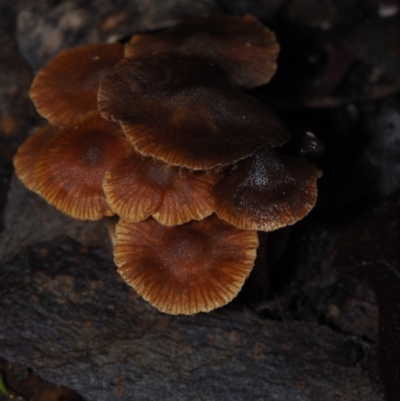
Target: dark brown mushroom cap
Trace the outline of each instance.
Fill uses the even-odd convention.
[[[185,223],[193,219],[200,220],[213,213],[213,204],[210,193],[212,187],[221,176],[210,171],[192,172],[186,169],[170,166],[158,160],[142,156],[134,152],[127,158],[122,160],[114,167],[106,173],[103,186],[107,201],[112,210],[123,219],[130,222],[139,222],[152,215],[160,223],[171,226]]]
[[[27,138],[24,142],[18,149],[17,153],[14,157],[13,161],[16,174],[26,187],[36,193],[39,193],[34,173],[34,166],[38,156],[43,147],[49,142],[58,131],[58,127],[48,125],[38,129],[34,134]]]
[[[260,86],[268,83],[276,71],[279,46],[276,41],[275,34],[259,22],[254,16],[246,15],[242,17],[236,16],[214,15],[214,16],[199,18],[182,22],[165,32],[154,34],[145,34],[133,36],[130,42],[125,48],[125,57],[132,58],[142,58],[161,52],[172,51],[191,56],[201,57],[215,63],[227,76],[233,85],[248,88]]]
[[[316,181],[322,174],[321,170],[311,163],[298,157],[281,155],[272,149],[265,148],[259,151],[252,157],[239,163],[235,169],[219,181],[212,191],[215,201],[214,205],[216,213],[219,217],[240,228],[249,230],[270,231],[295,223],[307,215],[315,205],[317,197],[317,190]]]
[[[116,230],[117,239],[114,251],[115,261],[119,272],[127,283],[131,285],[147,301],[161,311],[172,314],[193,314],[202,311],[206,312],[226,304],[236,296],[253,267],[258,243],[257,232],[238,229],[212,215],[201,221],[192,221],[182,225],[171,227],[161,225],[151,218],[141,223],[129,223],[122,220],[118,223]]]
[[[131,151],[126,139],[118,125],[103,119],[96,111],[88,114],[71,126],[62,128],[43,148],[38,157],[35,166],[35,179],[41,195],[51,204],[61,211],[75,218],[93,220],[113,214],[106,201],[102,186],[105,173],[115,165],[121,158],[125,158]]]
[[[117,44],[92,44],[64,50],[51,60],[49,64],[40,70],[33,81],[30,92],[31,98],[35,105],[38,112],[52,124],[57,125],[69,124],[86,113],[97,109],[97,92],[100,79],[105,75],[111,73],[114,66],[123,56],[123,45]]]
[[[170,54],[160,54],[150,58],[141,60],[123,59],[117,64],[112,75],[104,77],[100,84],[98,96],[98,106],[103,117],[120,122],[125,133],[139,153],[162,160],[168,164],[196,170],[205,170],[234,163],[253,154],[256,149],[262,146],[280,146],[289,140],[290,136],[280,119],[271,109],[239,90],[234,88],[208,64],[195,58]]]

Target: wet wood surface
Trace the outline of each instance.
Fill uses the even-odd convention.
[[[49,2],[23,0],[15,3],[0,1],[0,342],[1,357],[5,360],[0,370],[8,374],[9,385],[22,388],[18,380],[12,380],[11,367],[31,368],[44,379],[75,391],[67,400],[112,401],[165,399],[170,400],[339,400],[348,401],[397,400],[400,381],[398,295],[400,259],[398,249],[398,205],[400,181],[400,104],[399,95],[400,25],[395,0],[388,12],[388,2],[321,2],[309,0],[259,2],[249,1],[127,1],[73,0]],[[250,92],[277,110],[295,137],[287,152],[307,155],[324,170],[317,209],[303,221],[290,229],[280,230],[263,238],[257,269],[235,302],[214,312],[187,317],[163,315],[143,301],[117,274],[106,229],[102,222],[80,222],[63,215],[28,190],[13,175],[12,158],[19,144],[42,123],[28,97],[30,82],[36,71],[63,48],[86,43],[123,41],[133,33],[163,29],[181,19],[215,12],[234,14],[252,13],[276,31],[282,48],[279,73],[270,85]],[[323,145],[318,152],[310,148],[305,132],[313,132]],[[45,388],[55,401],[60,394],[51,387]]]

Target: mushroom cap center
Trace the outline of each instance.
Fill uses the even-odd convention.
[[[197,280],[200,274],[204,273],[208,270],[213,267],[212,258],[213,253],[206,238],[199,233],[193,232],[174,232],[171,230],[166,236],[166,241],[168,241],[168,246],[164,247],[159,252],[159,258],[160,268],[169,276],[173,276],[178,282],[185,283],[192,280]]]

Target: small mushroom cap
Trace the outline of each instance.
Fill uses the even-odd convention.
[[[134,35],[129,43],[125,48],[125,58],[141,58],[162,52],[173,51],[190,56],[202,57],[216,64],[228,77],[233,85],[248,88],[260,86],[268,83],[276,71],[279,46],[276,41],[275,34],[259,22],[254,16],[246,15],[242,17],[236,16],[214,15],[214,16],[199,18],[179,23],[168,31],[156,34],[150,34]]]
[[[238,163],[237,167],[218,182],[212,191],[215,201],[214,205],[216,213],[219,217],[240,228],[248,230],[272,231],[285,226],[293,224],[305,217],[315,205],[317,197],[317,190],[316,181],[322,174],[321,170],[311,163],[298,157],[281,155],[272,149],[264,148],[248,159]]]
[[[109,216],[113,214],[112,210],[108,207],[102,185],[105,173],[117,163],[121,158],[125,158],[130,152],[130,148],[119,126],[100,117],[97,111],[86,115],[74,125],[62,128],[43,148],[38,157],[35,166],[35,179],[41,195],[51,204],[64,213],[78,219],[96,220],[104,216]]]
[[[130,223],[120,220],[115,231],[117,239],[114,254],[119,273],[143,298],[162,312],[173,314],[192,314],[203,311],[207,312],[228,303],[237,295],[254,264],[258,243],[257,232],[238,229],[212,215],[201,221],[193,221],[179,226],[169,227],[161,225],[151,218],[141,223]]]
[[[191,220],[200,220],[212,214],[214,211],[213,201],[211,195],[211,189],[221,176],[211,171],[189,171],[185,169],[181,169],[175,173],[171,179],[169,187],[164,189],[163,201],[160,206],[153,214],[153,218],[162,224],[170,226],[186,223]],[[176,167],[171,167],[171,169],[176,169]]]
[[[114,66],[123,56],[123,45],[117,44],[97,44],[87,45],[61,51],[49,64],[40,70],[33,81],[30,92],[31,98],[35,105],[38,112],[52,124],[57,125],[68,125],[86,113],[97,109],[97,92],[100,79],[105,75],[111,73]]]
[[[106,173],[103,186],[107,201],[112,210],[123,219],[130,222],[138,222],[144,220],[152,215],[159,222],[166,225],[176,225],[185,223],[193,219],[200,220],[213,213],[213,204],[210,193],[212,187],[221,176],[210,171],[194,172],[184,169],[170,166],[160,161],[143,156],[134,152],[127,158],[122,160],[114,167]]]
[[[25,141],[18,149],[17,153],[14,157],[13,161],[17,177],[24,183],[27,188],[39,194],[34,173],[34,166],[38,156],[43,147],[50,141],[58,131],[58,127],[48,125],[38,129],[34,134],[28,137]]]
[[[173,166],[180,166],[195,170],[206,170],[230,164],[249,156],[262,146],[281,146],[290,139],[290,135],[279,118],[271,109],[239,90],[232,87],[212,66],[195,58],[170,54],[159,54],[150,58],[141,60],[123,59],[117,64],[112,75],[104,77],[100,84],[98,95],[98,107],[104,118],[120,122],[125,133],[139,153],[159,159]]]

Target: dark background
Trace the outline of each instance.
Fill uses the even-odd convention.
[[[400,122],[400,4],[394,0],[239,0],[169,0],[103,1],[99,0],[25,1],[0,0],[0,368],[5,386],[2,400],[18,393],[24,400],[83,400],[98,401],[131,400],[314,400],[371,401],[400,399],[400,262],[399,246]],[[229,305],[211,313],[192,316],[170,316],[159,313],[128,288],[116,272],[106,231],[101,222],[79,222],[62,215],[24,187],[13,175],[12,158],[19,144],[42,123],[29,99],[28,90],[34,73],[63,48],[87,43],[124,41],[136,32],[156,31],[173,25],[177,20],[213,13],[240,15],[250,12],[275,31],[281,46],[278,73],[268,85],[249,92],[278,111],[294,137],[283,151],[310,159],[323,169],[317,206],[308,217],[293,227],[263,235],[257,266],[237,299]],[[317,137],[313,144],[307,132]]]

